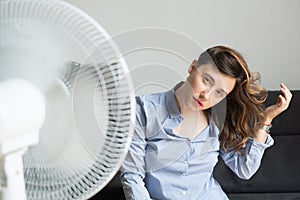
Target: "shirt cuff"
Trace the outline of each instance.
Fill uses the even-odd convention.
[[[252,138],[250,138],[251,147],[250,148],[249,154],[253,154],[254,152],[254,154],[258,152],[262,152],[267,148],[273,145],[274,143],[274,141],[270,134],[268,134],[267,139],[265,143],[258,142],[256,141]]]

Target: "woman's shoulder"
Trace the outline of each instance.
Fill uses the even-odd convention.
[[[168,93],[168,91],[165,92],[148,94],[143,95],[139,96],[136,97],[136,106],[137,114],[141,114],[142,113],[149,122],[148,123],[155,121],[162,121],[169,115],[166,100]]]
[[[149,106],[158,105],[163,105],[165,103],[165,99],[167,94],[169,91],[165,91],[167,92],[154,93],[146,94],[138,96],[136,96],[136,98],[137,104]]]

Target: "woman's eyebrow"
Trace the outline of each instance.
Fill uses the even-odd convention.
[[[221,88],[220,90],[227,95],[229,94],[225,91],[225,90]]]

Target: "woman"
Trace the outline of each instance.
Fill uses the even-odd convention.
[[[206,199],[228,199],[218,183],[213,177],[213,169],[220,155],[228,167],[240,178],[249,179],[258,169],[265,149],[273,145],[273,140],[268,133],[273,119],[288,108],[292,95],[288,88],[283,84],[279,85],[282,95],[278,95],[278,101],[265,109],[264,104],[267,94],[265,89],[257,83],[260,79],[250,72],[244,58],[236,51],[226,46],[215,46],[202,53],[198,60],[194,60],[188,69],[189,76],[186,81],[178,84],[171,90],[166,92],[141,96],[136,98],[137,102],[135,133],[127,156],[121,168],[121,179],[126,199],[167,199],[178,200],[187,199],[191,200]]]

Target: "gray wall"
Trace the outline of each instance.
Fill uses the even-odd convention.
[[[185,1],[163,0],[154,0],[150,1],[136,0],[119,1],[115,0],[66,0],[83,10],[97,20],[109,34],[113,37],[120,48],[128,64],[137,94],[162,90],[172,87],[175,83],[186,78],[187,74],[187,68],[192,60],[198,57],[199,53],[208,47],[218,44],[228,45],[240,51],[246,59],[252,71],[260,72],[262,79],[262,84],[268,89],[278,89],[282,81],[292,89],[300,89],[299,71],[300,67],[298,61],[300,57],[300,52],[298,48],[300,44],[300,0],[229,0],[225,1],[221,0],[202,1],[198,0]]]

